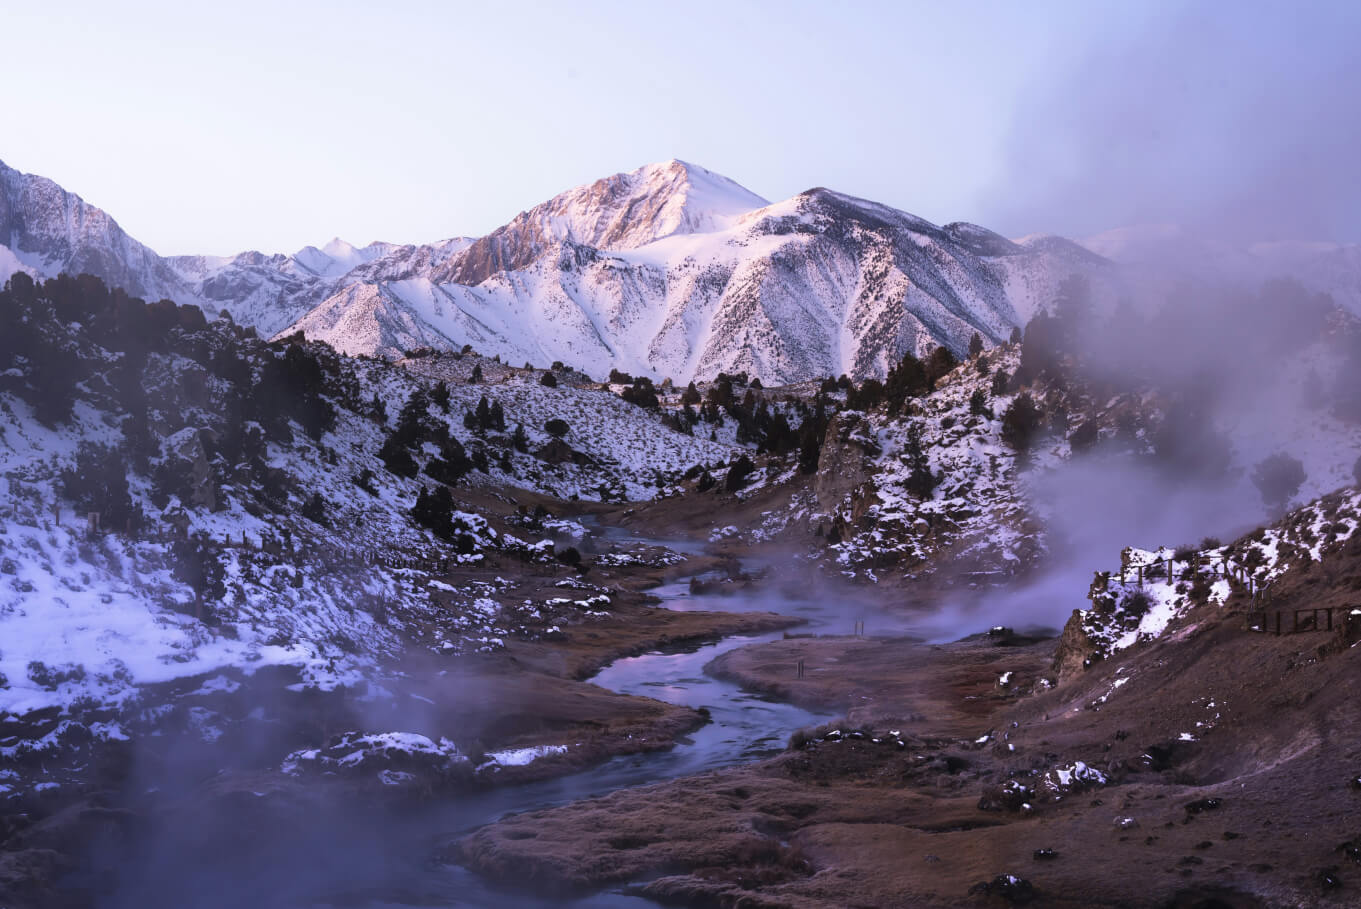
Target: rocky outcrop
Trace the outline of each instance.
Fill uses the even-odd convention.
[[[1089,660],[1098,649],[1088,635],[1081,610],[1074,610],[1063,629],[1053,661],[1052,668],[1061,680],[1082,672],[1089,664]]]
[[[847,411],[836,414],[830,422],[819,457],[818,468],[814,483],[814,490],[820,509],[829,513],[837,510],[850,499],[848,512],[841,516],[853,523],[859,520],[874,501],[872,479],[874,472],[873,460],[881,451],[867,422],[858,413]]]
[[[188,427],[165,439],[162,447],[163,455],[160,475],[170,478],[166,484],[172,487],[169,491],[179,495],[185,504],[215,512],[218,506],[218,492],[200,429]]]

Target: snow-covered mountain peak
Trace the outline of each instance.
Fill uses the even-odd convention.
[[[389,253],[395,248],[393,244],[378,242],[359,248],[336,236],[321,248],[308,245],[293,255],[292,259],[309,272],[321,277],[339,277],[359,266],[373,261]]]
[[[521,214],[491,234],[477,241],[441,278],[461,284],[477,285],[497,272],[522,269],[562,242],[605,250],[631,250],[673,235],[715,232],[729,226],[742,215],[770,204],[731,180],[695,165],[675,159],[616,174],[566,191]]]

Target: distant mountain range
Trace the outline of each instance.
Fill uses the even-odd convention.
[[[723,176],[674,159],[563,192],[482,238],[455,238],[417,246],[374,243],[359,249],[339,239],[292,254],[161,257],[124,233],[111,216],[44,178],[0,167],[0,280],[21,269],[42,277],[87,271],[138,296],[200,305],[211,316],[224,313],[268,336],[300,330],[347,353],[391,356],[416,347],[459,348],[466,344],[510,363],[559,361],[599,376],[614,368],[682,381],[742,370],[773,384],[845,373],[857,378],[881,374],[904,353],[944,345],[960,353],[976,331],[989,343],[1000,341],[1053,297],[1059,281],[1076,272],[1087,276],[1102,297],[1121,294],[1129,269],[1150,260],[1242,276],[1293,274],[1353,309],[1361,308],[1361,248],[1334,244],[1261,246],[1244,249],[1197,242],[1168,227],[1118,230],[1081,244],[1049,234],[1013,241],[973,224],[940,225],[882,205],[817,187],[773,205]]]

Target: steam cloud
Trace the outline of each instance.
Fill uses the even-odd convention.
[[[994,207],[994,222],[1016,233],[1041,230],[1080,236],[1128,224],[1173,223],[1194,231],[1242,241],[1303,240],[1361,241],[1361,185],[1355,160],[1361,137],[1361,56],[1354,52],[1361,29],[1361,5],[1344,3],[1290,4],[1187,2],[1152,13],[1141,31],[1115,36],[1104,46],[1094,47],[1030,92],[1015,116],[1006,165],[985,203]]]

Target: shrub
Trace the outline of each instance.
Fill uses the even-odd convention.
[[[730,467],[725,480],[725,491],[730,492],[735,492],[745,486],[747,478],[755,469],[755,465],[744,453]]]
[[[320,492],[314,492],[303,505],[301,509],[301,515],[307,519],[322,526],[330,526],[327,504]]]
[[[50,667],[41,661],[30,661],[27,667],[27,674],[30,680],[46,690],[54,691],[62,684],[69,681],[79,682],[84,680],[86,672],[82,664],[67,664],[61,667],[55,666]]]
[[[540,384],[545,387],[552,388],[556,388],[558,385],[558,381],[552,372],[546,371],[540,378]]]
[[[544,429],[547,433],[555,438],[561,439],[567,435],[570,429],[569,424],[564,420],[560,418],[554,418],[547,421],[544,425]]]
[[[378,452],[378,456],[388,471],[398,476],[409,478],[416,476],[419,471],[419,467],[412,456],[395,436],[390,436]]]
[[[74,467],[61,473],[61,483],[63,494],[74,502],[81,517],[88,512],[99,512],[103,526],[121,528],[130,520],[137,522],[142,516],[132,501],[127,480],[127,466],[121,453],[112,447],[83,442],[78,450]]]
[[[621,391],[621,398],[627,402],[648,409],[656,409],[661,405],[652,382],[646,377],[638,377],[633,384]]]
[[[1139,618],[1147,612],[1153,603],[1147,593],[1141,590],[1135,590],[1127,595],[1121,603],[1123,610]]]
[[[991,412],[987,405],[987,396],[985,391],[979,388],[970,396],[969,403],[970,414],[978,416],[991,417]]]

